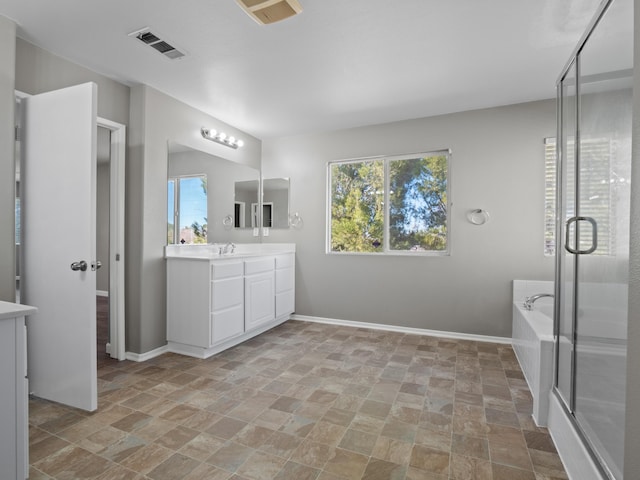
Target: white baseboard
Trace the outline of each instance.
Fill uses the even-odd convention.
[[[96,292],[97,297],[98,296],[105,297],[109,297],[109,293],[108,291],[98,290]]]
[[[148,352],[140,354],[132,352],[126,352],[125,357],[128,360],[136,362],[143,362],[152,359],[161,355],[168,352],[168,346],[164,345]]]
[[[290,318],[291,320],[334,325],[387,331],[436,337],[443,338],[505,344],[511,344],[512,338],[460,333],[400,326],[335,319],[293,314]],[[142,362],[159,356],[172,350],[168,344],[150,351],[141,354],[130,352],[126,352],[126,359],[131,361]],[[272,328],[276,325],[269,325],[266,329]],[[175,353],[185,353],[176,351]]]
[[[326,318],[294,314],[290,317],[293,320],[359,328],[364,328],[419,335],[432,336],[442,338],[506,344],[511,344],[512,338],[504,337],[491,336],[434,330],[383,324]]]

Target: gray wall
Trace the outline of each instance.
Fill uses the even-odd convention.
[[[17,38],[16,43],[16,54],[15,71],[16,78],[15,89],[30,94],[35,94],[89,82],[95,82],[98,86],[98,116],[116,122],[127,125],[129,116],[129,87],[55,55],[39,47]]]
[[[261,141],[202,112],[192,108],[147,86],[140,85],[132,88],[129,145],[129,156],[127,160],[127,218],[126,261],[127,279],[127,351],[139,353],[148,352],[166,344],[166,314],[165,303],[166,291],[164,249],[166,242],[168,141],[174,141],[179,144],[239,163],[260,168]],[[244,140],[245,146],[236,150],[223,146],[202,138],[200,131],[202,126],[216,129]]]
[[[301,230],[272,230],[267,242],[289,241],[297,243],[296,314],[492,336],[511,336],[511,280],[516,279],[553,280],[554,260],[543,256],[544,138],[555,135],[555,101],[550,100],[333,132],[268,140],[263,140],[263,174],[265,178],[291,176],[291,211],[300,213],[305,225]],[[327,255],[325,251],[326,235],[327,161],[435,150],[451,147],[451,255],[434,257]],[[467,222],[466,212],[477,207],[485,209],[492,215],[488,224],[477,226]]]
[[[14,87],[15,39],[15,23],[0,15],[0,300],[9,301],[15,301],[15,172],[14,149],[14,118],[15,96]]]
[[[637,367],[640,363],[640,167],[640,101],[640,67],[640,38],[637,27],[640,23],[640,0],[634,0],[635,27],[634,50],[634,91],[633,114],[633,159],[631,197],[631,229],[629,295],[629,304],[627,350],[627,364],[625,440],[624,478],[636,478],[640,469],[640,408],[640,371]]]

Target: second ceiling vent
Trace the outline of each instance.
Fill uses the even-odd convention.
[[[271,24],[288,18],[302,12],[302,8],[298,0],[236,0],[239,5],[259,24]]]

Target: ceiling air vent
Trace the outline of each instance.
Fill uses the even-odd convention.
[[[259,24],[271,24],[285,19],[295,15],[301,12],[302,8],[298,0],[236,0],[239,5]]]
[[[186,53],[180,50],[165,40],[161,39],[159,35],[152,33],[148,27],[143,28],[145,29],[138,30],[129,34],[130,37],[136,38],[145,44],[151,47],[169,59],[178,59],[184,57]]]

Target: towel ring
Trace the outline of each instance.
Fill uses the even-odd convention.
[[[477,225],[482,225],[488,222],[490,217],[488,211],[481,209],[473,209],[468,212],[467,217],[470,223]]]

